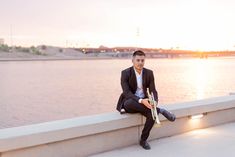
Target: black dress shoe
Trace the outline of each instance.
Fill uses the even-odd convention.
[[[141,139],[139,143],[141,147],[142,145],[143,148],[147,150],[151,149],[151,148],[147,141],[143,141]]]
[[[175,122],[176,116],[174,114],[164,109],[164,111],[162,113],[168,120],[173,122],[174,120]]]

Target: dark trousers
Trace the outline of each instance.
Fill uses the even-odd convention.
[[[143,130],[142,129],[141,140],[146,141],[149,136],[151,130],[155,122],[154,121],[152,117],[151,111],[152,110],[146,107],[146,106],[142,104],[137,102],[134,100],[130,98],[131,99],[128,99],[124,102],[124,106],[123,107],[127,113],[141,113],[144,117],[145,115],[146,119]],[[157,113],[163,113],[161,112],[165,109],[157,107]]]

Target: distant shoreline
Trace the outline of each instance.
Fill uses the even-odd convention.
[[[130,56],[129,58],[127,57],[86,57],[76,58],[72,57],[74,58],[0,58],[0,62],[4,62],[17,61],[60,61],[77,60],[113,60],[117,59],[120,60],[130,59]],[[147,59],[174,59],[172,60],[177,59],[201,59],[197,57],[182,57],[172,58],[162,57],[148,58],[147,56]],[[235,56],[212,56],[214,57],[202,58],[202,59],[219,58],[234,58]]]
[[[128,51],[124,48],[120,48],[120,52],[115,52],[111,49],[105,50],[107,49],[87,49],[88,52],[84,53],[83,50],[71,48],[63,48],[43,45],[41,46],[27,48],[21,47],[15,47],[12,49],[6,45],[2,45],[0,51],[0,62],[9,61],[43,61],[66,60],[109,60],[116,59],[120,60],[125,59],[130,59],[132,56],[132,52],[134,49],[128,49]],[[147,49],[146,52],[146,58],[151,59],[184,59],[201,58],[203,59],[220,57],[223,58],[223,57],[230,58],[235,56],[235,52],[223,52],[222,55],[218,52],[205,53],[201,53],[182,50],[161,50],[162,51],[160,54],[160,50],[155,50]]]
[[[102,57],[97,58],[97,57],[95,58],[89,57],[87,58],[3,58],[5,59],[0,58],[0,62],[11,61],[49,61],[64,60],[104,60],[119,59],[130,59],[128,58],[116,58],[104,57],[100,58]]]

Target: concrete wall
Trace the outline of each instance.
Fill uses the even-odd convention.
[[[104,114],[68,119],[49,122],[25,126],[2,129],[0,131],[0,157],[72,157],[85,156],[110,150],[119,148],[138,143],[145,119],[146,118],[138,114],[125,114],[121,115],[117,112]],[[218,97],[202,100],[168,105],[163,108],[165,108],[176,114],[177,118],[175,122],[169,122],[160,114],[160,118],[162,125],[159,127],[153,127],[150,135],[149,140],[170,136],[199,128],[202,128],[229,122],[235,121],[235,95],[231,94],[228,96]],[[202,113],[205,115],[200,119],[190,119],[189,116]]]

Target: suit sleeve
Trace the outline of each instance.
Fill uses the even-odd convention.
[[[140,98],[133,94],[130,89],[129,86],[127,74],[126,75],[125,71],[122,71],[121,74],[121,84],[124,96],[127,98],[131,98],[137,102],[138,102],[138,101]]]
[[[153,71],[151,71],[150,82],[150,87],[149,85],[150,91],[151,92],[153,92],[154,98],[158,103],[158,93],[155,87],[154,76]]]

